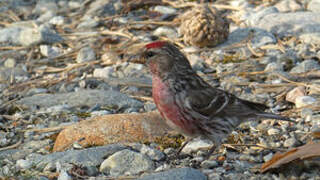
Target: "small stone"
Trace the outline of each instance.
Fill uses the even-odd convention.
[[[304,108],[302,109],[300,114],[302,118],[306,118],[306,117],[314,115],[313,114],[313,113],[312,109],[308,108]]]
[[[171,39],[174,39],[178,37],[178,33],[174,29],[169,27],[161,26],[162,27],[158,27],[153,33],[153,35],[158,36],[165,36]]]
[[[48,89],[42,88],[33,88],[29,90],[28,89],[27,96],[32,96],[36,94],[41,94],[49,92],[48,91]]]
[[[210,149],[212,145],[212,144],[209,140],[205,140],[197,138],[196,138],[191,141],[182,149],[182,153],[191,154],[189,153],[200,151],[198,150],[205,149]]]
[[[213,160],[206,160],[201,163],[201,167],[207,169],[214,168],[218,166],[218,162]]]
[[[4,62],[4,66],[8,68],[12,68],[15,67],[16,63],[16,60],[12,58],[9,58]]]
[[[43,172],[54,172],[56,170],[56,166],[55,163],[49,163],[44,167]]]
[[[135,152],[128,150],[123,150],[118,152],[117,152],[112,155],[105,160],[100,166],[100,172],[104,173],[109,174],[114,177],[125,175],[135,175],[140,173],[146,171],[154,169],[154,166],[152,160],[145,155]]]
[[[190,168],[175,168],[177,169],[172,169],[162,172],[155,173],[138,178],[137,180],[207,180],[207,177],[200,171],[196,169]]]
[[[60,55],[61,53],[62,55],[62,50],[60,48],[47,45],[40,45],[40,51],[42,55],[48,57],[52,58]]]
[[[155,104],[156,103],[152,103],[148,102],[144,104],[144,108],[147,112],[155,110],[157,108]]]
[[[81,49],[78,54],[77,57],[76,61],[79,63],[81,63],[95,60],[96,59],[96,55],[94,51],[91,47],[85,47]]]
[[[46,12],[41,14],[37,19],[37,21],[44,23],[47,22],[56,15],[56,13],[52,11],[48,11]]]
[[[175,153],[175,152],[174,148],[166,148],[164,151],[164,153],[168,155],[171,154]]]
[[[314,98],[310,96],[300,96],[296,98],[295,103],[296,107],[299,108],[313,104],[317,102],[318,101]]]
[[[296,138],[292,137],[287,139],[286,139],[284,143],[284,147],[294,147],[298,145],[298,140],[297,142]]]
[[[159,6],[155,6],[154,11],[164,14],[174,14],[178,11],[177,10],[171,7],[163,6],[157,5]]]
[[[101,60],[106,64],[111,64],[109,65],[115,64],[121,62],[121,61],[117,54],[113,52],[109,51],[105,53],[101,56]]]
[[[320,12],[320,1],[318,0],[311,0],[308,4],[307,8],[308,10],[316,13]]]
[[[303,7],[295,1],[289,0],[283,0],[281,1],[274,6],[280,11],[278,12],[293,12],[303,10]]]
[[[263,157],[264,162],[266,162],[272,159],[273,155],[273,153],[270,153],[266,155]]]
[[[314,60],[305,60],[299,64],[295,67],[291,69],[290,73],[303,73],[313,70],[320,70],[320,66],[318,62]]]
[[[94,19],[90,18],[87,19],[83,21],[77,25],[77,29],[84,29],[93,28],[99,25],[99,22]]]
[[[17,159],[16,166],[22,169],[30,169],[32,166],[32,162],[31,162],[28,160],[19,159],[18,161]]]
[[[86,172],[88,176],[97,176],[97,175],[99,172],[98,168],[94,166],[87,166],[86,168]]]
[[[160,165],[157,169],[156,167],[155,172],[164,171],[170,169],[170,165],[169,165],[165,163],[166,164]]]
[[[247,18],[249,22],[250,25],[254,26],[259,22],[265,17],[271,14],[275,14],[279,12],[277,8],[272,6],[270,7],[268,7],[258,11],[259,12],[253,13],[252,13],[250,17]]]
[[[305,96],[306,95],[306,91],[304,86],[299,86],[295,88],[288,92],[286,96],[286,101],[288,101],[294,103],[296,102],[296,98],[301,96]]]
[[[65,21],[64,17],[60,16],[57,16],[53,17],[52,20],[51,18],[49,22],[50,24],[59,25],[63,25]]]
[[[94,69],[93,76],[93,77],[100,78],[108,78],[113,77],[113,73],[115,72],[113,67],[112,66],[108,66],[104,68],[98,68]]]
[[[103,116],[104,115],[111,114],[111,112],[106,110],[98,110],[100,111],[95,111],[91,112],[91,115],[92,117],[97,116]]]
[[[63,39],[60,35],[56,33],[51,29],[47,26],[43,25],[40,26],[35,28],[23,28],[19,36],[15,38],[19,38],[19,44],[20,44],[26,47],[29,46],[38,44],[42,43],[46,44],[50,44],[62,41]]]
[[[204,68],[204,62],[202,58],[201,59],[198,55],[190,54],[192,55],[188,55],[187,58],[188,58],[193,70],[198,71],[202,71]]]
[[[320,32],[315,32],[313,33],[305,33],[300,35],[299,38],[300,39],[305,43],[308,44],[320,44]],[[319,50],[318,52],[320,52]]]
[[[61,172],[60,173],[58,177],[58,180],[72,180],[73,178],[65,171],[63,171]]]
[[[265,69],[265,71],[271,71],[269,72],[279,71],[283,71],[283,65],[282,64],[274,63],[276,62],[272,62],[268,64],[267,65]]]
[[[273,135],[280,134],[281,131],[280,130],[275,128],[272,128],[268,130],[268,135]]]
[[[143,144],[140,150],[141,153],[146,155],[150,157],[153,161],[154,160],[158,161],[164,159],[165,157],[164,153],[161,152],[161,151],[151,148],[150,147]]]

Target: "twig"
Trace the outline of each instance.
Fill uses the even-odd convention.
[[[22,142],[23,138],[20,138],[18,142],[12,145],[6,147],[0,148],[0,152],[3,151],[16,148],[20,145],[22,144]]]
[[[99,60],[95,61],[91,61],[82,63],[72,64],[68,64],[67,67],[61,68],[52,67],[48,67],[44,69],[38,70],[38,72],[43,72],[41,73],[45,72],[50,73],[67,72],[70,71],[76,68],[88,65],[92,65],[97,64],[101,61]]]
[[[266,147],[261,145],[255,144],[228,144],[226,143],[221,145],[228,147],[229,146],[240,146],[253,147],[257,147],[265,149],[275,150],[280,151],[287,151],[284,149],[278,148]]]
[[[163,3],[166,3],[175,8],[185,8],[199,6],[199,4],[193,2],[189,2],[179,3],[173,2],[170,0],[162,0]],[[242,10],[242,8],[231,6],[229,5],[215,4],[212,6],[218,9],[233,10],[238,11]]]
[[[21,130],[21,132],[31,132],[44,133],[56,131],[59,131],[71,126],[73,125],[65,125],[63,126],[51,127],[47,128],[35,129],[31,129]]]
[[[2,46],[4,47],[0,47],[0,50],[21,50],[28,49],[26,47],[18,46]]]
[[[266,54],[264,52],[260,53],[255,51],[252,46],[251,42],[249,41],[247,44],[248,49],[249,49],[252,54],[258,57],[262,57]]]
[[[275,73],[277,76],[283,80],[298,86],[308,86],[308,84],[304,83],[297,82],[293,81],[290,80],[278,73]]]
[[[130,21],[132,22],[128,22],[128,24],[147,24],[160,25],[171,26],[175,26],[179,23],[174,22],[162,21]]]
[[[114,35],[121,36],[131,39],[135,38],[134,37],[133,35],[127,32],[125,33],[121,31],[116,31],[104,30],[100,32],[100,34],[105,35]]]
[[[140,100],[145,101],[153,101],[153,98],[145,96],[135,96],[131,95],[130,97]]]

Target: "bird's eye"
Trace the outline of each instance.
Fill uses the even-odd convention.
[[[156,54],[153,52],[149,51],[147,52],[146,53],[146,57],[149,58],[154,56]]]

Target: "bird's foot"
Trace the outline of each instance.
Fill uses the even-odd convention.
[[[211,155],[215,155],[218,153],[213,154],[213,153],[216,149],[216,147],[217,146],[213,145],[205,156],[204,159],[207,160],[209,159]]]

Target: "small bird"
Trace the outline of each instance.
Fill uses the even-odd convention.
[[[291,121],[289,118],[270,113],[264,111],[268,106],[241,99],[232,94],[213,87],[201,78],[192,68],[187,58],[181,53],[177,47],[170,43],[165,41],[157,41],[145,45],[141,54],[140,60],[148,65],[152,75],[152,95],[157,108],[162,116],[170,127],[186,136],[190,140],[195,137],[201,136],[212,141],[214,145],[209,152],[209,156],[217,147],[221,145],[223,139],[227,137],[237,126],[243,122],[255,120],[262,118],[276,119],[280,120]],[[179,153],[189,141],[187,140],[179,150]]]

